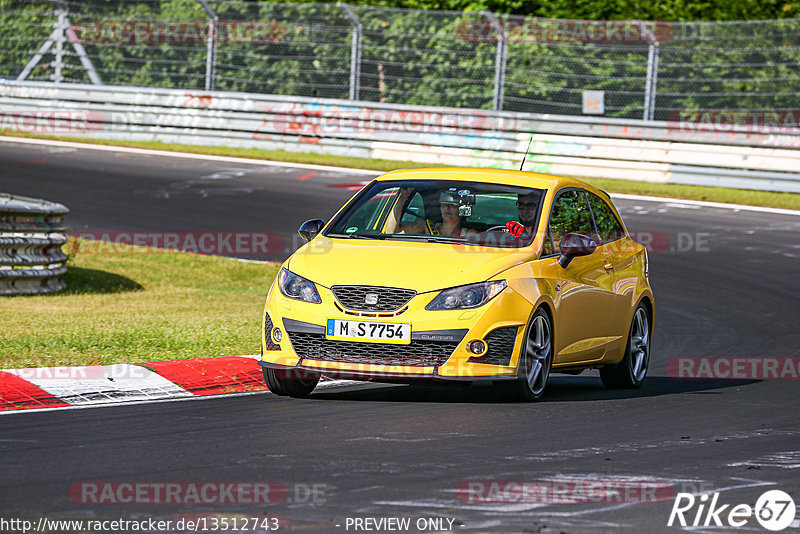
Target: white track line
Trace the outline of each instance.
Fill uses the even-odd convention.
[[[22,138],[0,136],[0,142],[41,145],[105,151],[201,160],[267,166],[273,166],[328,171],[375,176],[383,173],[380,171],[343,167],[317,165],[231,157],[209,155],[114,146],[40,139]],[[663,203],[667,202],[740,211],[751,211],[787,215],[800,216],[800,210],[794,210],[693,200],[665,197],[619,194],[611,194],[613,198]]]
[[[155,156],[159,156],[179,158],[266,166],[273,166],[349,173],[376,176],[383,173],[380,171],[353,168],[284,162],[246,158],[242,158],[157,150],[85,143],[68,142],[51,140],[8,137],[0,136],[0,142],[7,142],[25,144],[30,144],[94,150],[110,152],[119,152]]]
[[[731,209],[737,211],[752,211],[786,215],[800,216],[800,210],[795,210],[765,207],[713,202],[707,201],[700,201],[665,197],[633,195],[625,194],[610,193],[610,196],[615,199],[665,203],[673,203],[694,206],[707,207],[725,209]]]

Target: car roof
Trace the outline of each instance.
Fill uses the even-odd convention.
[[[436,168],[402,169],[388,172],[377,177],[377,181],[410,180],[456,180],[484,182],[544,189],[560,189],[566,187],[576,187],[585,188],[594,192],[603,192],[589,184],[578,179],[533,172],[512,170],[458,167],[440,167]]]

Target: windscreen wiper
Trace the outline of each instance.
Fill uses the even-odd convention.
[[[388,239],[411,240],[415,240],[436,243],[465,243],[466,241],[465,237],[455,236],[430,235],[404,234],[391,234],[386,236]]]
[[[378,239],[382,240],[388,237],[385,235],[369,235],[352,233],[350,234],[336,234],[330,233],[332,234],[328,234],[328,237],[340,238],[353,239]]]

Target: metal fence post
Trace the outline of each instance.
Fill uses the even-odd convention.
[[[84,48],[75,34],[73,29],[69,27],[69,19],[67,19],[67,35],[80,60],[92,83],[96,85],[103,85],[103,83]]]
[[[649,44],[644,103],[643,120],[653,120],[655,111],[656,93],[659,56],[659,44],[656,37],[646,26],[643,21],[640,21],[642,35],[645,36]]]
[[[481,11],[481,14],[486,18],[496,31],[498,42],[496,51],[494,84],[493,93],[493,109],[500,112],[503,108],[505,71],[506,69],[507,43],[507,37],[504,26],[498,21],[492,12],[486,11]]]
[[[208,23],[209,24],[207,34],[208,39],[207,46],[206,71],[205,78],[205,90],[212,91],[215,89],[215,70],[217,50],[218,32],[218,17],[216,13],[205,0],[197,0],[209,20]]]
[[[353,31],[351,41],[350,85],[349,96],[349,100],[359,100],[360,92],[361,62],[362,40],[362,26],[358,18],[347,3],[340,2],[339,5],[352,25]]]
[[[60,8],[56,10],[57,16],[55,38],[55,43],[54,60],[53,64],[54,70],[52,77],[53,82],[57,84],[61,83],[63,80],[63,76],[62,72],[64,65],[63,59],[64,55],[64,48],[65,34],[67,27],[66,23],[67,17],[66,11]]]
[[[52,46],[54,41],[55,30],[41,46],[17,77],[15,81],[25,81],[32,71],[35,68]]]

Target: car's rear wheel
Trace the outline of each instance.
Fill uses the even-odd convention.
[[[269,390],[273,393],[280,396],[287,396],[299,398],[305,398],[314,390],[320,378],[319,374],[308,371],[296,370],[284,370],[268,368],[263,368],[263,374],[265,382]]]
[[[624,356],[621,362],[614,365],[601,368],[600,373],[603,384],[609,388],[639,388],[645,379],[649,363],[650,351],[650,321],[649,314],[645,305],[640,303],[635,312],[629,332],[628,340]]]
[[[553,348],[552,325],[550,318],[543,308],[539,308],[534,314],[526,330],[519,362],[517,380],[510,382],[502,382],[497,385],[508,400],[531,401],[539,400],[543,395],[549,375],[552,362]]]

